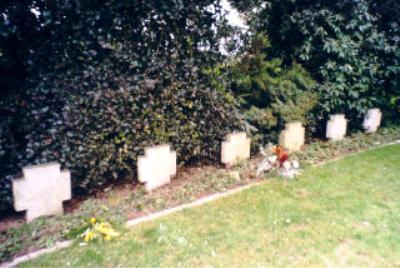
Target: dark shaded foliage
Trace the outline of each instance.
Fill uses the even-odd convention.
[[[284,66],[281,59],[270,57],[272,48],[267,37],[262,35],[256,35],[252,40],[246,51],[231,64],[228,69],[230,85],[232,91],[239,100],[246,120],[250,125],[249,129],[253,136],[254,145],[258,148],[257,143],[265,144],[268,142],[277,142],[279,131],[283,128],[285,123],[293,121],[300,121],[308,127],[312,127],[307,116],[316,105],[319,97],[316,91],[316,84],[309,74],[301,65],[294,63],[289,66]]]
[[[0,81],[9,83],[0,101],[1,113],[0,156],[2,163],[0,172],[1,190],[1,208],[7,207],[10,201],[9,180],[26,165],[58,160],[65,167],[71,169],[74,189],[91,190],[95,186],[114,181],[134,178],[136,159],[146,145],[157,144],[166,142],[171,143],[178,153],[180,163],[194,163],[200,161],[217,161],[220,142],[228,131],[240,128],[239,122],[235,117],[235,105],[212,87],[210,80],[202,71],[205,67],[214,65],[221,58],[218,48],[218,31],[213,30],[224,23],[216,19],[220,9],[219,2],[211,0],[193,1],[172,0],[164,1],[96,1],[82,0],[58,1],[37,0],[33,1],[4,2],[1,7],[1,55],[0,68],[6,69],[16,77],[2,72]],[[14,69],[8,69],[11,63],[16,65]],[[18,47],[19,55],[12,55]]]
[[[285,65],[290,65],[293,59],[302,64],[319,84],[318,88],[321,96],[319,109],[315,111],[314,116],[319,122],[323,122],[331,113],[345,113],[351,120],[352,127],[357,129],[367,109],[376,106],[382,108],[387,119],[396,119],[393,108],[390,104],[393,97],[399,95],[399,88],[398,79],[400,72],[399,66],[400,54],[398,28],[398,4],[391,1],[345,0],[337,1],[305,0],[300,1],[282,0],[260,1],[256,0],[238,0],[233,2],[236,6],[250,14],[253,32],[266,33],[270,36],[274,56],[282,58]]]

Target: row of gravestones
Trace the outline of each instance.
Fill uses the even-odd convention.
[[[26,211],[26,220],[29,222],[40,216],[63,214],[63,208],[62,202],[71,199],[71,180],[69,171],[61,171],[59,163],[50,163],[48,164],[25,167],[23,170],[23,178],[15,179],[12,184],[14,203],[14,207],[16,211]],[[169,183],[172,176],[176,175],[176,152],[171,150],[169,145],[152,146],[145,149],[145,155],[138,158],[138,180],[145,183],[146,189],[148,191]],[[226,139],[221,145],[221,162],[227,166],[231,166],[250,157],[250,140],[244,132],[236,132],[228,135]],[[284,146],[290,153],[299,150],[304,143],[305,135],[305,130],[300,122],[292,122],[287,124],[280,136],[280,144]],[[345,136],[347,127],[347,121],[344,115],[332,115],[327,123],[326,134],[327,138],[334,140],[340,140]],[[363,126],[367,133],[371,133],[376,131],[380,124],[381,118],[381,114],[379,109],[371,109],[366,116]]]

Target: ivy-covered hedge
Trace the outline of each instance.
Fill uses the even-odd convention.
[[[96,186],[111,182],[135,179],[136,159],[142,153],[145,146],[169,142],[177,152],[179,163],[197,163],[201,161],[218,161],[220,143],[228,131],[241,129],[241,123],[236,117],[234,101],[213,88],[210,79],[203,71],[217,62],[221,56],[218,47],[219,37],[215,28],[224,22],[217,19],[220,9],[219,1],[210,0],[192,1],[173,0],[160,2],[156,0],[116,1],[92,1],[37,0],[21,2],[17,1],[7,1],[1,4],[0,29],[1,42],[0,66],[5,69],[7,64],[19,62],[18,69],[24,76],[18,77],[1,75],[1,81],[16,80],[1,93],[0,110],[0,210],[10,208],[11,200],[10,182],[25,165],[56,161],[71,170],[74,191],[93,190]],[[19,57],[13,54],[12,46],[20,51]]]

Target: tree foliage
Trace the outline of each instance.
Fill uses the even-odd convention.
[[[375,107],[387,108],[390,99],[399,86],[392,81],[398,81],[399,71],[398,66],[399,56],[398,33],[396,11],[389,12],[390,1],[379,2],[364,0],[350,0],[332,1],[310,0],[305,1],[277,0],[267,1],[249,0],[234,1],[236,6],[250,13],[250,18],[254,19],[252,23],[253,31],[257,32],[266,33],[270,36],[274,55],[283,58],[285,64],[290,64],[294,59],[302,64],[319,84],[318,88],[321,96],[320,105],[320,112],[316,115],[321,119],[327,118],[328,114],[335,113],[345,113],[356,125],[368,108]],[[391,14],[386,22],[384,14]],[[389,114],[387,109],[384,114]]]
[[[255,139],[265,143],[272,138],[276,139],[277,130],[281,129],[286,122],[295,121],[301,121],[305,124],[307,124],[308,113],[314,108],[318,100],[318,96],[315,90],[315,82],[310,76],[299,64],[294,63],[289,67],[282,66],[282,60],[278,58],[271,58],[269,55],[271,48],[268,38],[262,35],[257,35],[253,39],[251,44],[245,53],[234,62],[230,68],[230,78],[232,91],[240,100],[245,117],[250,124],[257,129]]]
[[[388,95],[391,99],[386,110],[388,112],[395,110],[400,111],[400,45],[400,2],[395,0],[383,0],[381,1],[369,1],[371,11],[377,18],[377,24],[380,30],[384,32],[387,39],[390,45],[397,49],[387,55],[384,60],[386,64],[385,73],[387,78],[384,85]],[[400,114],[392,112],[392,116],[395,118]]]
[[[219,37],[219,27],[225,22],[218,19],[220,11],[219,1],[210,0],[192,1],[173,0],[163,1],[103,1],[71,0],[67,1],[28,0],[1,2],[1,69],[7,69],[10,62],[15,64],[15,70],[8,70],[16,77],[1,73],[1,82],[14,80],[3,93],[0,106],[3,112],[1,116],[0,157],[5,161],[0,170],[2,207],[8,206],[10,199],[10,181],[23,166],[51,161],[58,161],[71,170],[75,190],[86,190],[102,184],[135,176],[135,161],[145,146],[167,142],[172,143],[178,154],[180,163],[191,163],[217,160],[220,142],[228,131],[240,128],[239,122],[235,118],[235,105],[219,92],[213,89],[209,77],[202,71],[205,67],[214,65],[221,57],[218,47]],[[20,49],[16,56],[13,47]],[[17,75],[20,70],[24,76]]]

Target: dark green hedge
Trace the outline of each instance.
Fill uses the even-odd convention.
[[[287,0],[272,0],[268,1],[252,0],[232,0],[233,4],[249,16],[249,22],[253,33],[262,33],[268,35],[272,43],[271,56],[283,59],[284,65],[290,66],[294,60],[305,68],[318,84],[316,88],[320,97],[317,109],[313,114],[317,124],[318,132],[324,134],[325,121],[334,113],[345,113],[349,121],[350,130],[360,129],[363,118],[369,108],[378,107],[382,109],[386,121],[398,122],[398,113],[391,101],[400,95],[400,29],[399,31],[400,2],[392,0],[373,1],[367,0],[340,0],[336,1],[316,0],[299,1]]]
[[[192,164],[202,162],[218,161],[221,141],[227,132],[242,128],[235,112],[235,104],[222,93],[213,89],[210,79],[203,71],[220,60],[218,45],[219,36],[212,26],[220,27],[216,20],[220,8],[218,0],[184,1],[177,0],[163,1],[152,0],[120,1],[55,1],[37,0],[21,2],[7,1],[1,4],[1,13],[8,14],[0,18],[1,57],[0,64],[2,68],[11,63],[16,62],[25,75],[17,78],[1,73],[1,81],[16,80],[1,93],[0,106],[1,111],[0,120],[0,210],[9,208],[11,203],[10,183],[24,165],[55,161],[61,162],[63,167],[71,170],[74,191],[89,191],[102,184],[123,180],[130,181],[135,178],[137,156],[142,153],[145,146],[169,142],[177,152],[179,163]],[[18,57],[13,54],[12,46],[22,52]],[[36,9],[40,14],[34,15],[30,9]],[[28,26],[23,16],[29,20]]]

